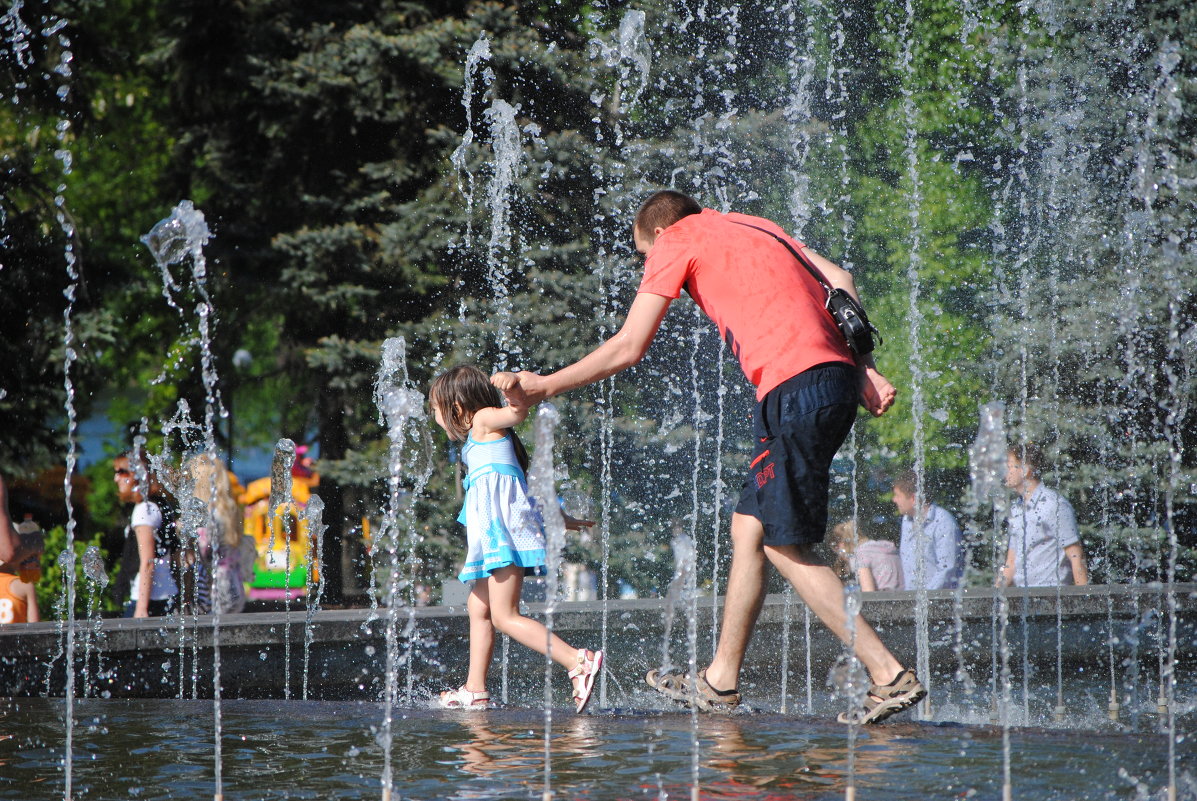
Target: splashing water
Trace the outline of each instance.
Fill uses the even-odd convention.
[[[281,438],[275,445],[271,468],[271,488],[269,505],[270,515],[273,517],[283,505],[291,503],[293,496],[293,487],[292,470],[296,457],[296,444],[290,438]]]
[[[639,99],[647,85],[652,64],[652,50],[645,31],[646,14],[639,10],[629,10],[622,17],[613,43],[609,43],[600,38],[595,38],[590,41],[592,57],[601,57],[606,66],[619,68],[618,86],[622,92],[633,84],[631,79],[635,78],[635,85],[626,101],[621,97],[615,101],[620,105],[634,105]]]
[[[484,113],[490,129],[493,152],[493,174],[488,191],[488,204],[491,216],[491,230],[487,250],[488,278],[496,310],[496,342],[501,354],[496,366],[500,370],[506,369],[508,357],[518,355],[520,350],[512,329],[512,312],[510,296],[511,276],[509,260],[512,236],[510,220],[513,191],[522,171],[523,151],[519,126],[516,119],[517,109],[502,99],[496,99]]]
[[[490,43],[484,32],[473,44],[467,54],[463,71],[464,82],[462,102],[465,112],[466,128],[461,142],[451,155],[450,160],[457,173],[458,188],[465,198],[467,214],[467,224],[464,240],[464,245],[467,250],[472,246],[473,234],[473,211],[475,187],[475,174],[467,167],[470,148],[474,141],[473,118],[473,101],[475,76],[480,64],[491,59]],[[494,72],[488,66],[482,74],[484,85],[489,86],[494,80]]]
[[[151,253],[162,275],[163,296],[171,307],[181,312],[181,308],[175,298],[185,289],[176,279],[170,268],[173,264],[181,264],[189,257],[194,265],[204,265],[203,248],[211,237],[203,213],[189,200],[182,200],[175,208],[170,215],[157,223],[141,239]],[[206,276],[206,267],[197,266],[198,276]]]
[[[393,788],[393,766],[392,762],[394,707],[398,700],[398,677],[399,661],[397,635],[399,605],[403,604],[400,591],[412,583],[401,576],[400,533],[404,514],[410,515],[417,496],[430,473],[430,459],[425,459],[426,467],[417,475],[415,492],[404,492],[401,482],[406,473],[405,448],[409,422],[422,420],[425,401],[421,393],[410,385],[406,362],[406,341],[401,336],[384,340],[379,370],[375,381],[374,398],[379,410],[380,421],[386,428],[390,442],[388,460],[388,501],[377,545],[384,550],[388,558],[386,584],[383,590],[387,603],[385,640],[387,650],[384,695],[384,714],[379,738],[384,760],[380,781],[383,801],[389,801]],[[409,604],[407,635],[408,649],[407,656],[409,696],[412,679],[412,645],[416,638],[413,604]],[[416,570],[415,535],[409,537],[411,571]],[[430,454],[430,441],[423,426],[415,426],[424,434],[420,437],[425,446],[425,453]]]
[[[324,593],[326,572],[323,560],[323,536],[328,527],[323,523],[324,501],[317,495],[311,495],[304,512],[310,544],[306,553],[306,587],[307,615],[305,628],[303,688],[302,697],[307,701],[309,691],[310,653],[315,634],[313,623]],[[318,578],[314,583],[313,574],[318,571]]]
[[[544,699],[544,764],[542,797],[547,800],[552,797],[551,773],[552,693],[552,640],[555,608],[559,592],[559,575],[566,534],[565,520],[557,500],[553,455],[554,433],[561,417],[552,403],[545,403],[540,405],[534,424],[535,452],[528,477],[529,493],[541,515],[544,525],[546,544],[547,589],[546,596],[546,653]]]
[[[970,460],[970,473],[974,495],[979,503],[994,502],[1005,496],[1004,478],[1006,466],[1007,437],[1004,424],[1005,404],[1001,402],[989,402],[980,407],[980,422],[977,436],[969,450]]]

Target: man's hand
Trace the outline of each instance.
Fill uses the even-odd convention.
[[[887,411],[894,403],[896,396],[896,390],[893,386],[882,374],[872,367],[861,369],[860,403],[872,414],[879,417]]]
[[[527,410],[534,404],[529,400],[518,375],[511,372],[497,372],[490,378],[491,384],[501,391],[509,407]]]
[[[546,378],[538,374],[527,371],[521,371],[517,377],[518,383],[529,405],[534,405],[546,399],[549,395]]]

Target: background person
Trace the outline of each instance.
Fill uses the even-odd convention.
[[[924,498],[922,509],[916,509],[918,496],[918,476],[914,470],[906,470],[893,482],[892,500],[901,518],[900,550],[905,588],[933,590],[955,588],[959,582],[961,569],[960,529],[954,517],[944,509]]]
[[[204,506],[204,523],[197,529],[198,555],[202,575],[201,586],[197,601],[200,613],[210,613],[214,605],[222,614],[243,612],[246,604],[245,577],[252,568],[252,556],[249,564],[243,564],[243,555],[250,550],[243,547],[244,529],[242,510],[233,497],[228,470],[220,459],[207,454],[201,454],[189,460],[185,468],[193,485],[193,494]],[[214,533],[216,536],[216,565],[213,572]]]
[[[842,582],[813,547],[825,537],[831,462],[855,420],[858,401],[877,416],[893,404],[896,390],[877,370],[871,355],[855,357],[825,307],[827,292],[795,257],[806,246],[788,237],[778,225],[763,218],[702,208],[692,197],[666,189],[650,196],[638,210],[632,232],[636,249],[646,257],[643,279],[620,331],[581,360],[545,377],[525,371],[519,374],[524,401],[534,402],[605,379],[641,361],[670,305],[684,289],[715,324],[756,390],[758,403],[754,419],[755,451],[731,526],[733,554],[726,591],[723,622],[714,659],[691,688],[689,674],[649,672],[647,683],[670,697],[706,709],[733,707],[739,703],[738,676],[766,592],[766,564],[771,563],[837,638],[849,642]],[[854,649],[873,682],[855,721],[875,723],[917,703],[927,692],[916,676],[901,665],[863,618],[856,615]],[[851,274],[808,249],[806,254],[832,286],[857,296]]]
[[[843,578],[854,575],[863,592],[898,590],[904,589],[903,569],[898,550],[892,542],[881,540],[870,540],[860,538],[856,524],[852,521],[843,521],[832,528],[828,544],[836,556],[835,571]]]
[[[1006,562],[999,572],[997,586],[1013,585],[1027,587],[1089,584],[1089,576],[1073,508],[1063,496],[1042,484],[1041,475],[1045,463],[1042,451],[1037,445],[1029,443],[1008,449],[1005,485],[1017,493],[1007,520],[1009,544]]]
[[[36,582],[41,573],[40,558],[44,548],[44,535],[34,524],[33,530],[19,534],[20,544],[16,558],[21,561],[0,561],[0,624],[35,622],[40,622],[40,612],[37,599]]]
[[[0,561],[17,564],[24,560],[25,556],[23,547],[15,525],[13,524],[8,505],[7,487],[3,475],[0,475]]]
[[[113,463],[114,475],[119,501],[134,504],[130,524],[131,533],[136,542],[138,571],[131,583],[129,601],[126,605],[124,616],[138,618],[167,615],[176,605],[178,593],[172,562],[176,549],[172,536],[165,531],[162,509],[154,499],[162,494],[161,486],[139,453],[118,456]],[[135,466],[144,471],[144,486],[139,486]]]

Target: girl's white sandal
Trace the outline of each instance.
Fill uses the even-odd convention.
[[[574,690],[573,699],[576,705],[577,712],[582,712],[588,704],[593,691],[595,679],[601,670],[604,659],[604,654],[602,650],[591,652],[581,649],[578,653],[578,665],[569,671],[568,675],[572,683],[576,679],[581,679],[580,683],[573,683]]]
[[[437,697],[440,708],[451,709],[484,710],[490,707],[490,695],[488,691],[472,692],[463,686],[456,689],[443,692]]]

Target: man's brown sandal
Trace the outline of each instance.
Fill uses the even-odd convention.
[[[645,679],[649,686],[673,700],[689,705],[693,703],[698,710],[706,712],[731,711],[740,704],[741,698],[737,689],[725,690],[717,690],[707,681],[705,668],[699,672],[691,690],[690,674],[679,672],[661,672],[656,669],[648,671]]]
[[[856,710],[851,713],[841,713],[837,718],[840,723],[854,723],[860,725],[875,724],[913,706],[926,697],[927,693],[925,688],[914,673],[909,670],[903,670],[887,685],[872,685],[865,699],[863,708]]]

